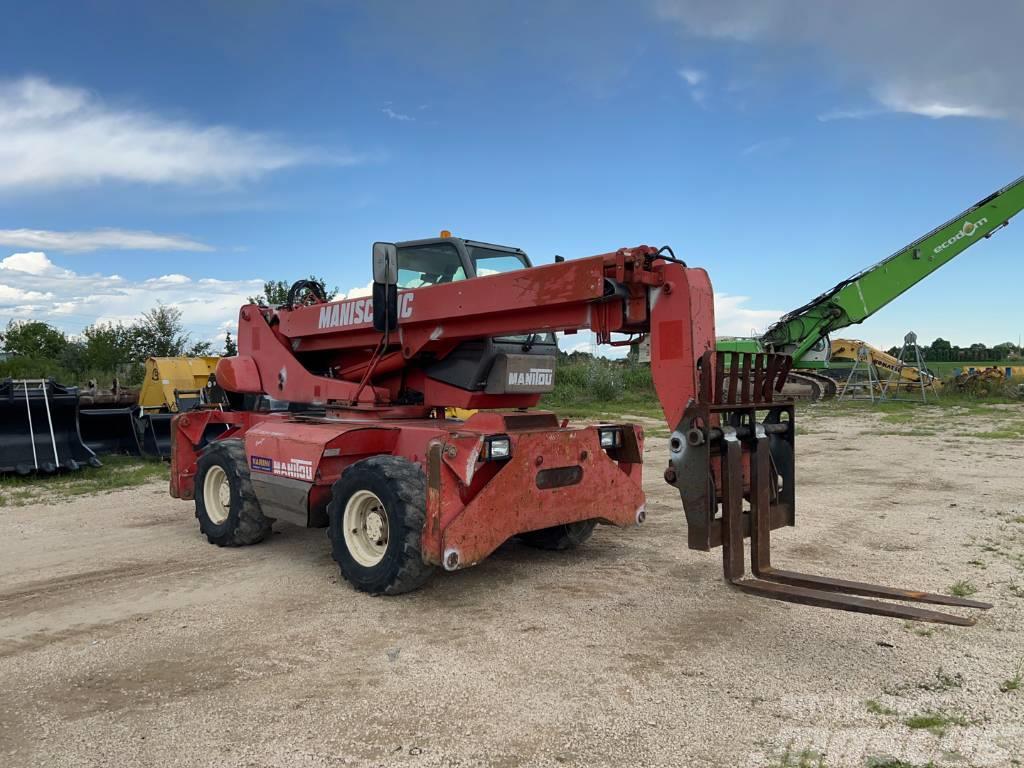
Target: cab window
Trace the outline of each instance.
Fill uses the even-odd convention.
[[[451,243],[438,243],[398,249],[398,289],[407,289],[452,282],[465,279],[466,275],[457,249]]]
[[[529,266],[521,255],[495,249],[478,246],[467,246],[470,258],[473,263],[475,271],[477,277],[498,274],[523,269]]]

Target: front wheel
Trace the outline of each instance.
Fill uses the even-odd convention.
[[[346,469],[334,485],[328,511],[332,554],[346,580],[356,589],[374,594],[393,595],[411,591],[424,584],[435,568],[423,562],[421,541],[426,512],[426,480],[420,468],[403,457],[376,456],[355,463]]]
[[[230,439],[213,442],[204,449],[198,461],[195,485],[195,515],[199,522],[201,531],[211,543],[220,546],[241,546],[259,543],[271,533],[273,519],[264,516],[252,485],[244,447],[241,440]]]

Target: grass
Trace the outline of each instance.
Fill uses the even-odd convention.
[[[952,595],[960,597],[968,597],[977,593],[978,589],[973,583],[967,580],[960,580],[951,585],[948,590]]]
[[[932,760],[925,764],[916,764],[904,761],[899,759],[886,757],[869,757],[866,764],[868,768],[938,768]]]
[[[940,692],[960,688],[964,685],[964,677],[959,673],[949,674],[940,666],[932,677],[920,682],[914,683],[905,682],[886,686],[882,689],[884,693],[891,696],[903,696],[907,691],[914,689],[932,692]]]
[[[805,748],[796,754],[793,751],[792,743],[789,743],[778,757],[777,761],[769,764],[768,768],[826,768],[825,758],[824,754],[810,748]]]
[[[144,485],[154,480],[164,480],[168,478],[168,466],[161,461],[122,456],[105,456],[101,468],[85,467],[75,472],[51,475],[8,476],[0,478],[0,507],[15,507],[41,502],[65,500],[79,496],[96,494]]]
[[[1024,683],[1024,657],[1017,664],[1014,674],[1009,678],[1003,681],[999,686],[999,690],[1004,693],[1019,691]]]
[[[977,370],[982,370],[994,366],[1003,367],[1020,365],[1020,361],[1012,360],[1008,361],[1004,360],[999,362],[989,361],[970,362],[960,361],[927,361],[927,367],[932,373],[940,377],[947,377],[952,376],[954,371],[958,369],[965,371],[973,367]]]
[[[939,711],[928,711],[911,717],[904,720],[904,725],[913,730],[927,730],[938,736],[943,736],[950,726],[966,726],[970,723],[963,715],[946,713]]]
[[[866,701],[866,708],[869,713],[879,715],[893,715],[897,714],[896,710],[888,707],[873,699]]]
[[[541,405],[569,418],[587,418],[616,417],[624,413],[659,419],[664,418],[654,389],[650,365],[578,355],[562,355],[556,367],[554,391],[543,396]],[[919,423],[923,415],[942,418],[945,411],[956,408],[968,414],[995,414],[988,406],[994,403],[1020,403],[1020,399],[1005,391],[983,398],[946,389],[938,401],[930,400],[925,411],[920,402],[886,401],[873,404],[865,401],[832,401],[819,404],[810,409],[814,414],[870,412],[883,414],[882,424],[898,428],[919,428],[921,436],[943,433],[947,425]],[[1016,439],[1024,436],[1024,420],[1005,423],[991,433],[982,433],[992,439]]]
[[[555,376],[555,390],[543,397],[541,405],[569,418],[618,417],[626,413],[662,420],[664,416],[654,389],[649,366],[597,358],[578,358],[559,361]]]

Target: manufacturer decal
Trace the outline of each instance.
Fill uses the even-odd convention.
[[[938,254],[956,242],[966,237],[972,237],[977,231],[981,227],[988,223],[987,217],[983,217],[975,222],[965,221],[959,232],[938,245],[933,249],[933,253]]]
[[[273,472],[273,461],[268,457],[259,456],[253,455],[250,460],[250,465],[252,470],[264,472]]]
[[[371,323],[373,318],[373,303],[372,298],[360,298],[324,305],[320,309],[318,329],[340,328]],[[398,300],[398,314],[400,319],[409,319],[412,315],[412,306],[415,295],[411,292],[406,292],[399,295]]]
[[[250,460],[251,470],[265,472],[289,478],[313,481],[313,461],[294,459],[287,461],[279,461],[267,457],[253,455]]]
[[[507,384],[513,386],[552,386],[554,370],[545,368],[531,368],[527,371],[509,371]]]
[[[308,460],[292,459],[286,462],[280,462],[275,460],[273,463],[273,474],[295,479],[313,481],[313,462]]]

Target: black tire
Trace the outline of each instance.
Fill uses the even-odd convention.
[[[586,542],[591,536],[596,526],[597,520],[586,520],[577,522],[558,525],[535,531],[520,534],[519,538],[527,545],[541,549],[559,551],[572,549]]]
[[[195,515],[199,522],[200,529],[210,543],[220,546],[243,546],[259,543],[271,533],[273,518],[264,516],[253,488],[243,442],[237,438],[214,442],[206,447],[198,459],[195,486]],[[207,509],[204,490],[207,475],[215,468],[220,468],[225,473],[230,490],[230,501],[226,518],[222,520],[217,512],[212,516]]]
[[[332,554],[344,577],[355,589],[373,594],[395,595],[415,590],[427,581],[435,567],[423,562],[421,540],[426,514],[426,478],[419,466],[402,457],[383,455],[361,460],[348,467],[332,487],[332,499],[328,506],[329,525],[328,534],[332,543]],[[345,510],[354,494],[367,490],[377,497],[386,514],[387,534],[382,557],[379,562],[369,565],[359,562],[349,549],[344,530]]]

